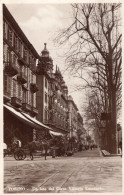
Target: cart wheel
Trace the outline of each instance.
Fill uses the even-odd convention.
[[[22,151],[18,151],[14,153],[14,158],[17,160],[24,160],[26,158],[26,154]]]
[[[22,159],[23,161],[26,157],[26,155],[24,151],[21,151],[22,155]]]
[[[18,156],[18,152],[15,152],[14,155],[15,160],[19,160]]]

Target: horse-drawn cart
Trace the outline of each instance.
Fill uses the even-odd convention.
[[[29,149],[17,148],[12,149],[14,148],[9,148],[5,150],[4,151],[4,157],[7,156],[14,156],[15,160],[23,160],[28,156],[30,156],[30,159],[33,160],[33,155],[30,151]]]

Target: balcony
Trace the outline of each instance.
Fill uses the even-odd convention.
[[[23,66],[24,65],[26,64],[25,60],[22,58],[20,54],[19,53],[19,58],[18,59],[19,65]]]
[[[37,108],[33,107],[31,107],[31,112],[30,112],[32,116],[36,116],[38,113],[38,112]]]
[[[28,87],[23,84],[22,87],[25,91],[28,91],[29,90]]]
[[[27,78],[25,74],[22,72],[20,72],[20,73],[17,77],[18,82],[22,83],[20,84],[25,84],[27,82]]]
[[[10,76],[14,76],[18,74],[18,69],[14,63],[10,62],[5,62],[5,66],[4,71]]]
[[[34,93],[38,91],[39,90],[36,84],[35,83],[31,83],[30,85],[30,89],[32,93]]]
[[[30,105],[26,103],[22,103],[22,109],[27,112],[29,111],[30,113],[31,109],[31,105]]]
[[[22,105],[21,100],[16,97],[11,97],[11,104],[16,107],[21,107]]]

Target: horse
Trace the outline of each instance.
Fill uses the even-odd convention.
[[[49,142],[45,140],[41,140],[37,141],[33,141],[28,143],[27,146],[30,152],[30,156],[33,156],[33,152],[36,150],[44,151],[43,150],[44,148],[45,152],[45,159],[46,161],[47,153],[47,152],[49,148]]]

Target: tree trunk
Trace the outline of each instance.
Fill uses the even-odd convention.
[[[111,121],[110,119],[111,125],[111,134],[110,145],[111,143],[110,147],[110,151],[112,154],[116,154],[117,152],[117,123],[116,108],[116,91],[114,90],[112,90],[111,103]]]

